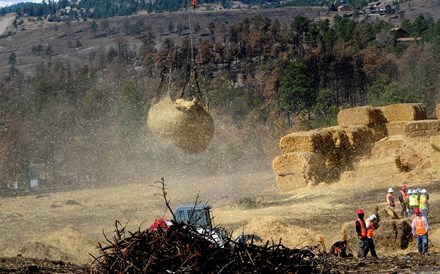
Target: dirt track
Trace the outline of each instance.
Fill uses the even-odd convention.
[[[4,34],[6,31],[8,27],[12,22],[14,18],[14,16],[7,16],[9,17],[4,17],[0,18],[0,35]]]

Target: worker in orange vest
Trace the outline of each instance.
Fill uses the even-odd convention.
[[[358,209],[357,214],[358,218],[355,220],[355,224],[357,236],[358,244],[358,257],[362,259],[366,258],[366,243],[368,238],[367,237],[367,231],[366,224],[364,218],[365,213],[364,212],[362,208]]]
[[[366,220],[367,238],[365,248],[365,257],[367,256],[368,252],[371,252],[371,255],[373,258],[377,258],[377,255],[375,249],[375,245],[373,239],[373,231],[379,226],[374,222],[378,219],[377,218],[375,214],[373,214]]]
[[[417,215],[413,218],[412,225],[412,233],[416,238],[418,247],[418,251],[420,255],[425,255],[423,254],[429,255],[428,250],[428,236],[429,226],[428,221],[425,216],[422,215],[418,207],[414,209],[414,214]]]
[[[407,191],[408,193],[408,189],[407,185],[403,184],[399,193],[398,200],[399,198],[401,209],[402,207],[401,213],[401,217],[406,217],[408,212],[407,200],[408,196]]]

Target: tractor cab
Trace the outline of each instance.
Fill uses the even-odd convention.
[[[194,225],[194,226],[210,230],[212,229],[211,215],[210,211],[212,207],[205,205],[194,205],[190,206],[181,206],[176,208],[173,213],[177,222],[181,222]]]

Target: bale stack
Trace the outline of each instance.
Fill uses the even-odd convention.
[[[361,107],[358,107],[341,110],[338,114],[338,126],[366,126],[372,130],[374,139],[379,140],[387,135],[386,127],[385,126],[386,120],[381,110],[377,108],[370,106],[365,106]]]
[[[310,183],[314,184],[321,181],[328,168],[326,164],[326,159],[322,152],[328,150],[334,144],[329,135],[324,133],[320,130],[314,130],[312,131],[302,131],[289,134],[281,138],[280,143],[280,148],[283,154],[278,156],[273,160],[272,165],[273,169],[277,176],[277,181],[280,191],[288,191],[299,187],[303,187]]]
[[[295,132],[282,137],[280,141],[280,148],[283,154],[276,157],[272,163],[273,169],[277,175],[277,180],[278,186],[281,191],[288,191],[299,187],[303,187],[309,184],[314,185],[323,182],[329,182],[339,177],[343,167],[351,161],[357,150],[367,143],[374,139],[374,134],[373,130],[365,126],[348,126],[342,127],[336,126],[308,131]]]
[[[426,107],[422,104],[418,103],[406,103],[404,104],[394,104],[383,107],[381,109],[388,123],[386,125],[388,136],[399,135],[403,135],[409,137],[413,134],[415,138],[419,134],[424,134],[422,128],[428,128],[432,126],[431,122],[426,125],[419,126],[419,124],[415,125],[408,125],[413,122],[427,119]],[[422,122],[423,125],[426,122]]]
[[[389,146],[400,148],[403,141],[385,137],[395,135],[402,135],[406,137],[428,137],[440,134],[440,120],[426,120],[426,107],[422,104],[396,104],[378,108],[368,106],[358,107],[341,110],[338,114],[338,126],[323,128],[305,132],[305,131],[288,134],[280,139],[280,147],[282,154],[273,160],[273,169],[277,176],[278,188],[283,191],[293,190],[298,187],[317,184],[321,182],[331,182],[340,177],[341,172],[345,170],[359,154],[383,147],[385,151]],[[376,174],[380,171],[383,177],[399,174],[406,165],[402,165],[402,158],[395,155],[389,155],[385,153],[381,159],[373,164],[367,162],[359,164],[360,171],[366,174]],[[374,144],[379,144],[375,149]],[[436,145],[432,145],[434,149]]]
[[[191,154],[197,154],[206,150],[210,143],[214,132],[214,123],[211,116],[197,100],[188,101],[181,99],[174,101],[167,95],[150,107],[147,123],[150,129],[159,136],[170,141],[185,152]]]

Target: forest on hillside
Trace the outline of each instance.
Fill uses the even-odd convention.
[[[79,1],[73,0],[65,0],[53,1],[49,0],[41,3],[35,3],[29,2],[17,4],[0,9],[0,16],[10,13],[15,13],[19,17],[27,15],[51,21],[62,21],[65,16],[78,20],[96,19],[107,18],[115,16],[128,16],[140,11],[154,12],[158,13],[180,11],[190,7],[192,2],[189,0],[157,0],[153,1],[125,0],[83,0]],[[325,1],[322,3],[318,0],[290,0],[286,1],[272,0],[242,0],[240,1],[234,1],[241,3],[246,7],[275,8],[289,6],[318,6],[327,5],[334,10],[336,9],[335,4]],[[196,0],[197,6],[205,6],[208,10],[214,8],[212,4],[218,4],[224,9],[230,9],[233,5],[233,0]]]
[[[119,35],[110,48],[98,48],[83,67],[74,71],[68,63],[41,62],[32,77],[25,77],[16,67],[17,56],[12,52],[9,57],[10,73],[0,82],[0,184],[5,185],[11,182],[27,182],[38,174],[49,186],[66,185],[97,185],[107,182],[136,181],[154,172],[166,172],[172,169],[211,174],[231,171],[232,166],[241,166],[257,158],[269,166],[277,148],[277,138],[292,130],[304,130],[336,124],[336,113],[342,108],[366,105],[378,106],[401,102],[421,102],[426,104],[430,113],[434,112],[440,86],[440,23],[422,15],[413,22],[406,21],[403,25],[410,37],[418,37],[412,42],[398,42],[392,26],[384,22],[368,23],[357,22],[346,16],[336,16],[332,24],[327,20],[313,22],[302,16],[294,17],[287,25],[261,16],[255,16],[234,24],[207,25],[209,35],[195,37],[192,51],[190,37],[185,37],[179,42],[167,38],[157,44],[156,34],[150,29],[139,48],[134,47]],[[215,130],[219,141],[213,143],[207,152],[194,156],[178,152],[171,147],[164,146],[149,131],[145,124],[148,108],[160,90],[165,88],[181,90],[190,77],[189,69],[193,62],[198,74],[199,83],[207,98],[210,110],[221,130]],[[290,117],[295,123],[293,127],[285,117]]]

